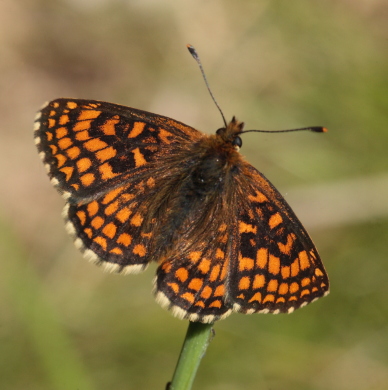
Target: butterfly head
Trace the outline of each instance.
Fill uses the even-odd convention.
[[[242,140],[239,135],[243,132],[244,122],[239,122],[234,116],[232,119],[226,127],[221,128],[216,131],[216,135],[220,137],[225,143],[229,143],[233,145],[233,146],[237,151],[242,145]]]

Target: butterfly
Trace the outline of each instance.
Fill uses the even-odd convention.
[[[308,234],[286,201],[270,182],[241,156],[239,150],[242,145],[243,123],[233,119],[213,135],[207,135],[178,121],[156,114],[124,106],[100,101],[62,98],[49,102],[37,113],[34,130],[35,142],[52,183],[66,201],[63,213],[67,230],[73,238],[75,245],[86,258],[114,272],[125,273],[138,273],[145,270],[149,262],[156,261],[158,265],[154,286],[156,301],[178,318],[207,323],[222,319],[234,312],[246,313],[289,313],[327,294],[329,289],[329,281],[318,253]]]

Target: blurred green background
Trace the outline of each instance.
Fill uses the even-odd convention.
[[[280,135],[246,134],[241,152],[279,188],[314,239],[331,279],[331,295],[291,315],[234,315],[215,325],[216,335],[201,365],[194,388],[206,390],[293,389],[383,390],[388,388],[388,205],[387,24],[388,6],[384,0],[271,1],[147,0],[126,1],[102,0],[21,1],[3,0],[0,4],[0,175],[0,388],[10,390],[163,389],[172,375],[187,326],[154,303],[150,287],[157,265],[151,266],[144,274],[126,277],[108,274],[83,260],[65,232],[60,214],[64,202],[50,184],[33,142],[32,130],[34,114],[45,101],[60,97],[89,98],[119,103],[172,117],[210,134],[223,125],[220,116],[209,97],[197,67],[184,45],[191,42],[200,53],[211,87],[228,120],[234,115],[246,122],[246,129],[279,129],[321,124],[329,128],[328,134],[297,133]]]

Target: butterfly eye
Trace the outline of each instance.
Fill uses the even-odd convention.
[[[242,146],[242,140],[238,135],[233,141],[232,143],[233,145],[238,147],[241,148]]]

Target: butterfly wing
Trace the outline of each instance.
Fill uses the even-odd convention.
[[[180,153],[202,136],[197,130],[166,117],[114,104],[89,100],[57,99],[46,105],[37,116],[35,127],[35,142],[53,183],[67,201],[63,214],[68,232],[73,236],[76,246],[83,252],[84,256],[97,263],[103,263],[112,270],[130,272],[140,272],[153,258],[150,249],[152,245],[152,235],[148,213],[156,207],[157,195],[165,177],[181,170],[181,160]],[[166,164],[170,168],[167,173]]]
[[[35,142],[53,184],[69,202],[88,199],[93,199],[125,182],[149,175],[149,164],[164,155],[173,147],[192,142],[201,137],[201,132],[172,119],[132,108],[104,102],[76,99],[57,99],[49,103],[38,113],[35,124]]]
[[[329,285],[328,278],[318,253],[310,237],[285,200],[270,182],[252,166],[245,164],[243,168],[244,174],[237,177],[238,182],[236,187],[240,193],[240,202],[237,208],[237,226],[238,234],[234,238],[238,240],[238,254],[230,263],[227,299],[233,303],[234,310],[245,313],[252,313],[257,312],[270,313],[291,312],[328,293]]]

